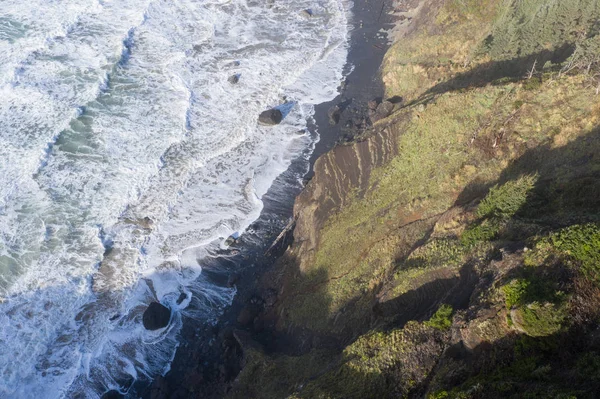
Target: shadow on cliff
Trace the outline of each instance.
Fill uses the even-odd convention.
[[[478,280],[473,264],[467,263],[460,270],[458,276],[436,279],[417,288],[390,300],[376,303],[373,309],[375,315],[389,320],[394,327],[403,327],[408,321],[415,320],[421,321],[432,315],[442,303],[450,305],[455,309],[463,309],[467,307],[472,293]]]
[[[566,43],[553,50],[543,50],[536,53],[501,61],[490,61],[477,66],[448,80],[433,86],[417,99],[405,105],[407,106],[429,102],[439,95],[453,91],[466,90],[486,86],[490,84],[505,84],[509,82],[515,82],[529,80],[529,74],[533,71],[532,76],[533,82],[540,82],[540,72],[560,71],[559,65],[568,59],[573,53],[575,45],[571,43]],[[551,63],[549,68],[543,69],[547,62]]]
[[[555,147],[550,141],[528,150],[505,168],[496,182],[489,184],[475,182],[465,188],[456,201],[455,206],[466,206],[474,201],[483,199],[492,186],[500,186],[526,176],[534,178],[535,182],[527,194],[526,200],[520,204],[519,208],[514,214],[513,219],[529,220],[549,228],[555,228],[576,223],[600,220],[600,127],[592,130],[587,134],[577,138],[560,147]]]
[[[271,288],[263,289],[263,296],[269,296],[268,292],[273,293],[273,299],[266,298],[262,309],[255,322],[249,328],[268,353],[284,353],[290,355],[298,355],[306,352],[315,347],[339,348],[339,342],[336,336],[318,328],[328,324],[331,320],[331,308],[332,298],[323,287],[331,280],[327,268],[321,268],[304,273],[300,271],[299,264],[295,256],[286,253],[278,261],[275,267],[276,273],[266,275],[267,281],[263,281],[263,285]]]
[[[483,342],[473,348],[467,348],[460,342],[449,347],[445,352],[436,370],[435,379],[435,387],[429,393],[441,395],[447,391],[449,397],[460,397],[468,392],[470,398],[519,398],[526,397],[537,398],[562,397],[595,398],[600,389],[600,373],[598,367],[600,363],[600,341],[594,332],[597,326],[593,323],[575,325],[560,332],[541,337],[533,337],[523,334],[509,334],[493,342]]]
[[[448,349],[437,370],[436,389],[458,389],[482,398],[528,397],[555,397],[566,394],[593,398],[600,388],[600,338],[597,333],[600,301],[597,283],[582,272],[577,262],[568,265],[560,258],[550,258],[544,261],[544,267],[537,268],[525,267],[521,255],[519,263],[494,284],[501,286],[516,278],[524,278],[531,282],[526,291],[521,294],[527,302],[552,302],[560,299],[562,293],[569,292],[576,296],[570,305],[565,327],[560,332],[540,337],[531,337],[520,333],[516,330],[492,342],[484,341],[472,349],[465,348],[462,341]],[[526,177],[533,177],[533,184],[524,198],[503,197],[503,205],[513,206],[511,200],[518,200],[517,210],[510,217],[500,221],[502,227],[488,238],[495,246],[487,262],[509,260],[511,254],[523,254],[525,247],[534,243],[531,237],[539,237],[567,226],[600,222],[600,127],[557,148],[550,141],[528,150],[504,169],[497,181],[492,184],[473,183],[463,191],[454,205],[468,207],[483,199],[492,187],[499,187]],[[492,214],[481,217],[470,225],[469,230],[499,220],[501,216]]]

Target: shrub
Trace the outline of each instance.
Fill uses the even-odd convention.
[[[478,217],[490,217],[509,218],[515,215],[523,206],[527,202],[528,196],[537,179],[536,175],[527,175],[516,180],[510,181],[501,186],[497,186],[493,187],[479,205],[477,211]]]
[[[530,79],[526,80],[524,84],[523,83],[523,88],[530,91],[539,89],[541,87],[542,83],[542,79],[539,77],[533,77]]]
[[[447,330],[451,327],[452,323],[452,316],[453,310],[452,306],[446,304],[442,304],[433,316],[427,321],[424,324],[430,327],[440,330]]]
[[[555,305],[548,303],[542,304],[535,302],[528,305],[520,307],[516,312],[518,317],[513,317],[513,322],[527,334],[532,337],[542,337],[554,334],[561,330],[566,317],[566,313],[564,307]]]
[[[465,247],[470,248],[480,243],[492,240],[496,238],[501,228],[500,221],[497,219],[492,219],[490,220],[485,220],[466,229],[461,236],[461,242]]]

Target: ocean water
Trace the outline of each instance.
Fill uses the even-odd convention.
[[[314,105],[335,98],[346,59],[349,3],[339,0],[0,0],[0,398],[98,397],[108,389],[123,389],[123,383],[165,373],[175,352],[183,314],[211,323],[235,295],[235,290],[213,285],[201,275],[203,263],[231,233],[244,230],[261,214],[262,198],[274,181],[297,157],[305,157],[319,137],[303,131],[314,112]],[[152,332],[143,329],[140,318],[146,306],[156,299],[175,310],[168,328]],[[258,126],[257,115],[266,108],[282,104],[288,116],[276,127]],[[227,82],[232,74],[240,74],[239,84]],[[312,9],[311,18],[302,14],[303,9]]]

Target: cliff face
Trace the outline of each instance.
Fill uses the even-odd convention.
[[[376,122],[364,141],[335,148],[316,162],[314,177],[296,201],[294,243],[263,285],[276,297],[259,318],[262,325],[275,325],[272,338],[284,344],[248,350],[245,367],[231,396],[331,398],[412,397],[450,398],[501,397],[592,397],[600,388],[600,340],[598,336],[600,313],[600,99],[597,94],[600,72],[600,4],[594,0],[576,1],[426,0],[410,3],[411,8],[396,43],[387,54],[382,73],[388,97],[402,96],[404,101],[389,118]]]
[[[314,255],[319,242],[319,233],[331,215],[335,214],[353,198],[362,196],[370,188],[372,171],[386,164],[398,155],[399,123],[382,128],[378,127],[378,134],[370,136],[364,141],[336,147],[318,159],[314,166],[314,177],[296,199],[294,207],[294,216],[296,220],[294,235],[300,270],[305,272],[308,268],[308,264],[314,262]]]

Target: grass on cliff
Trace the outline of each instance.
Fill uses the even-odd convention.
[[[249,349],[245,351],[246,364],[238,378],[238,383],[227,397],[234,398],[254,398],[275,399],[287,397],[291,398],[324,399],[361,399],[405,396],[426,379],[444,349],[447,336],[445,323],[441,328],[423,323],[411,322],[401,329],[397,328],[387,331],[375,331],[362,335],[344,349],[341,354],[315,350],[300,356],[281,355],[272,357],[257,349]],[[441,310],[442,315],[433,317],[441,320],[449,317],[446,307]],[[419,362],[419,367],[414,367]]]
[[[435,18],[428,17],[416,21],[420,28],[417,33],[406,39],[398,40],[386,55],[384,73],[387,97],[399,95],[410,101],[418,99],[441,81],[446,81],[441,87],[458,89],[484,85],[496,79],[505,78],[521,80],[535,63],[537,71],[552,70],[551,65],[562,62],[576,46],[577,41],[586,36],[590,37],[597,33],[596,19],[600,11],[600,5],[594,0],[563,1],[531,0],[520,1],[500,0],[450,0],[443,3]],[[538,85],[538,78],[527,81],[526,86]]]
[[[554,276],[545,274],[542,266],[538,268],[524,267],[521,271],[521,276],[500,287],[505,299],[509,325],[510,325],[532,337],[548,336],[557,333],[565,326],[565,322],[568,316],[567,303],[568,296],[560,287],[559,283],[554,280]]]
[[[403,111],[411,118],[400,134],[400,155],[387,165],[372,172],[371,189],[361,198],[357,198],[329,220],[321,232],[320,246],[309,274],[321,269],[328,272],[327,284],[318,284],[317,292],[329,300],[329,318],[313,318],[309,300],[305,306],[289,307],[289,316],[293,323],[317,330],[339,331],[361,320],[371,307],[370,294],[386,280],[388,273],[398,265],[398,260],[411,255],[412,266],[421,261],[426,267],[403,267],[395,269],[396,280],[406,288],[397,290],[399,295],[411,287],[410,281],[426,273],[426,268],[447,266],[458,268],[472,251],[496,239],[512,220],[511,215],[523,206],[529,205],[532,186],[540,189],[537,179],[562,173],[559,165],[577,157],[576,148],[586,146],[583,142],[574,146],[571,153],[568,145],[592,130],[598,114],[598,107],[593,90],[585,89],[584,79],[578,76],[566,76],[532,91],[525,90],[517,83],[481,88],[475,91],[447,93],[421,110],[409,108]],[[452,236],[434,242],[440,247],[431,251],[420,249],[411,254],[416,244],[426,237],[438,215],[452,207],[471,188],[499,180],[503,173],[505,182],[493,188],[478,210],[479,220],[465,231],[458,242]],[[559,156],[548,156],[540,166],[531,163],[542,156],[542,152],[516,160],[532,148],[543,148],[548,153],[566,150]],[[298,291],[315,288],[314,280],[305,279]],[[514,110],[514,101],[524,101],[519,110]],[[562,181],[568,181],[568,176],[559,176]],[[554,206],[559,210],[563,206],[557,202]],[[498,131],[504,129],[503,135],[499,138]]]

